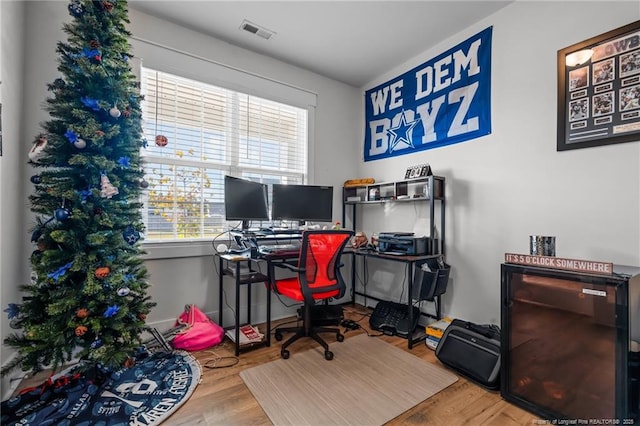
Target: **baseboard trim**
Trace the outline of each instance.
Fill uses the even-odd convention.
[[[26,378],[28,374],[20,369],[18,366],[16,369],[10,372],[5,376],[1,377],[0,381],[1,385],[0,387],[2,390],[2,401],[7,400],[18,389],[24,378]],[[13,353],[2,365],[2,368],[9,364],[18,356],[17,353]]]

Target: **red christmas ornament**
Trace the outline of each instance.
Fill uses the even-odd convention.
[[[78,309],[77,314],[76,312],[77,317],[82,319],[87,317],[89,314],[88,310],[85,308],[80,308],[82,309]]]
[[[103,137],[105,134],[105,132],[101,130],[98,130],[95,132],[98,137]]]
[[[91,40],[89,43],[92,48],[96,49],[100,47],[100,43],[96,40]]]
[[[100,62],[101,60],[101,56],[99,55],[95,55],[94,58],[97,62]]]
[[[96,277],[101,279],[105,278],[109,275],[110,271],[110,268],[108,267],[100,267],[96,269],[95,274]]]
[[[111,12],[114,6],[111,2],[104,0],[102,3],[103,8],[109,12]]]
[[[131,108],[129,107],[127,107],[122,113],[124,117],[128,118],[131,114]]]
[[[75,330],[76,337],[77,336],[82,336],[88,331],[87,327],[83,326],[77,326]]]
[[[135,359],[132,357],[128,357],[124,362],[123,364],[125,368],[129,368],[134,366],[135,364]]]
[[[168,139],[166,136],[162,135],[157,135],[155,139],[156,145],[160,147],[165,147],[168,143]]]
[[[147,314],[142,313],[141,312],[138,316],[140,320],[145,321],[147,316],[145,315]]]

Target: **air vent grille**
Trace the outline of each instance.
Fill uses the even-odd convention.
[[[241,29],[261,37],[268,40],[276,33],[272,31],[246,20],[244,20],[239,28]]]

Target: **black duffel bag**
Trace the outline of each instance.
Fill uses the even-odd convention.
[[[496,325],[480,325],[455,318],[446,329],[436,349],[436,356],[442,363],[458,372],[462,375],[483,386],[490,389],[498,389],[500,385],[499,377],[500,369],[500,328]]]

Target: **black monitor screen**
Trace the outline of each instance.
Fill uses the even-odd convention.
[[[225,202],[225,212],[226,220],[240,220],[244,221],[257,220],[269,220],[268,205],[268,196],[267,185],[261,183],[233,177],[229,176],[225,176],[224,186]]]
[[[272,203],[272,220],[290,220],[307,221],[332,222],[333,192],[333,187],[329,186],[297,185],[273,184]]]

